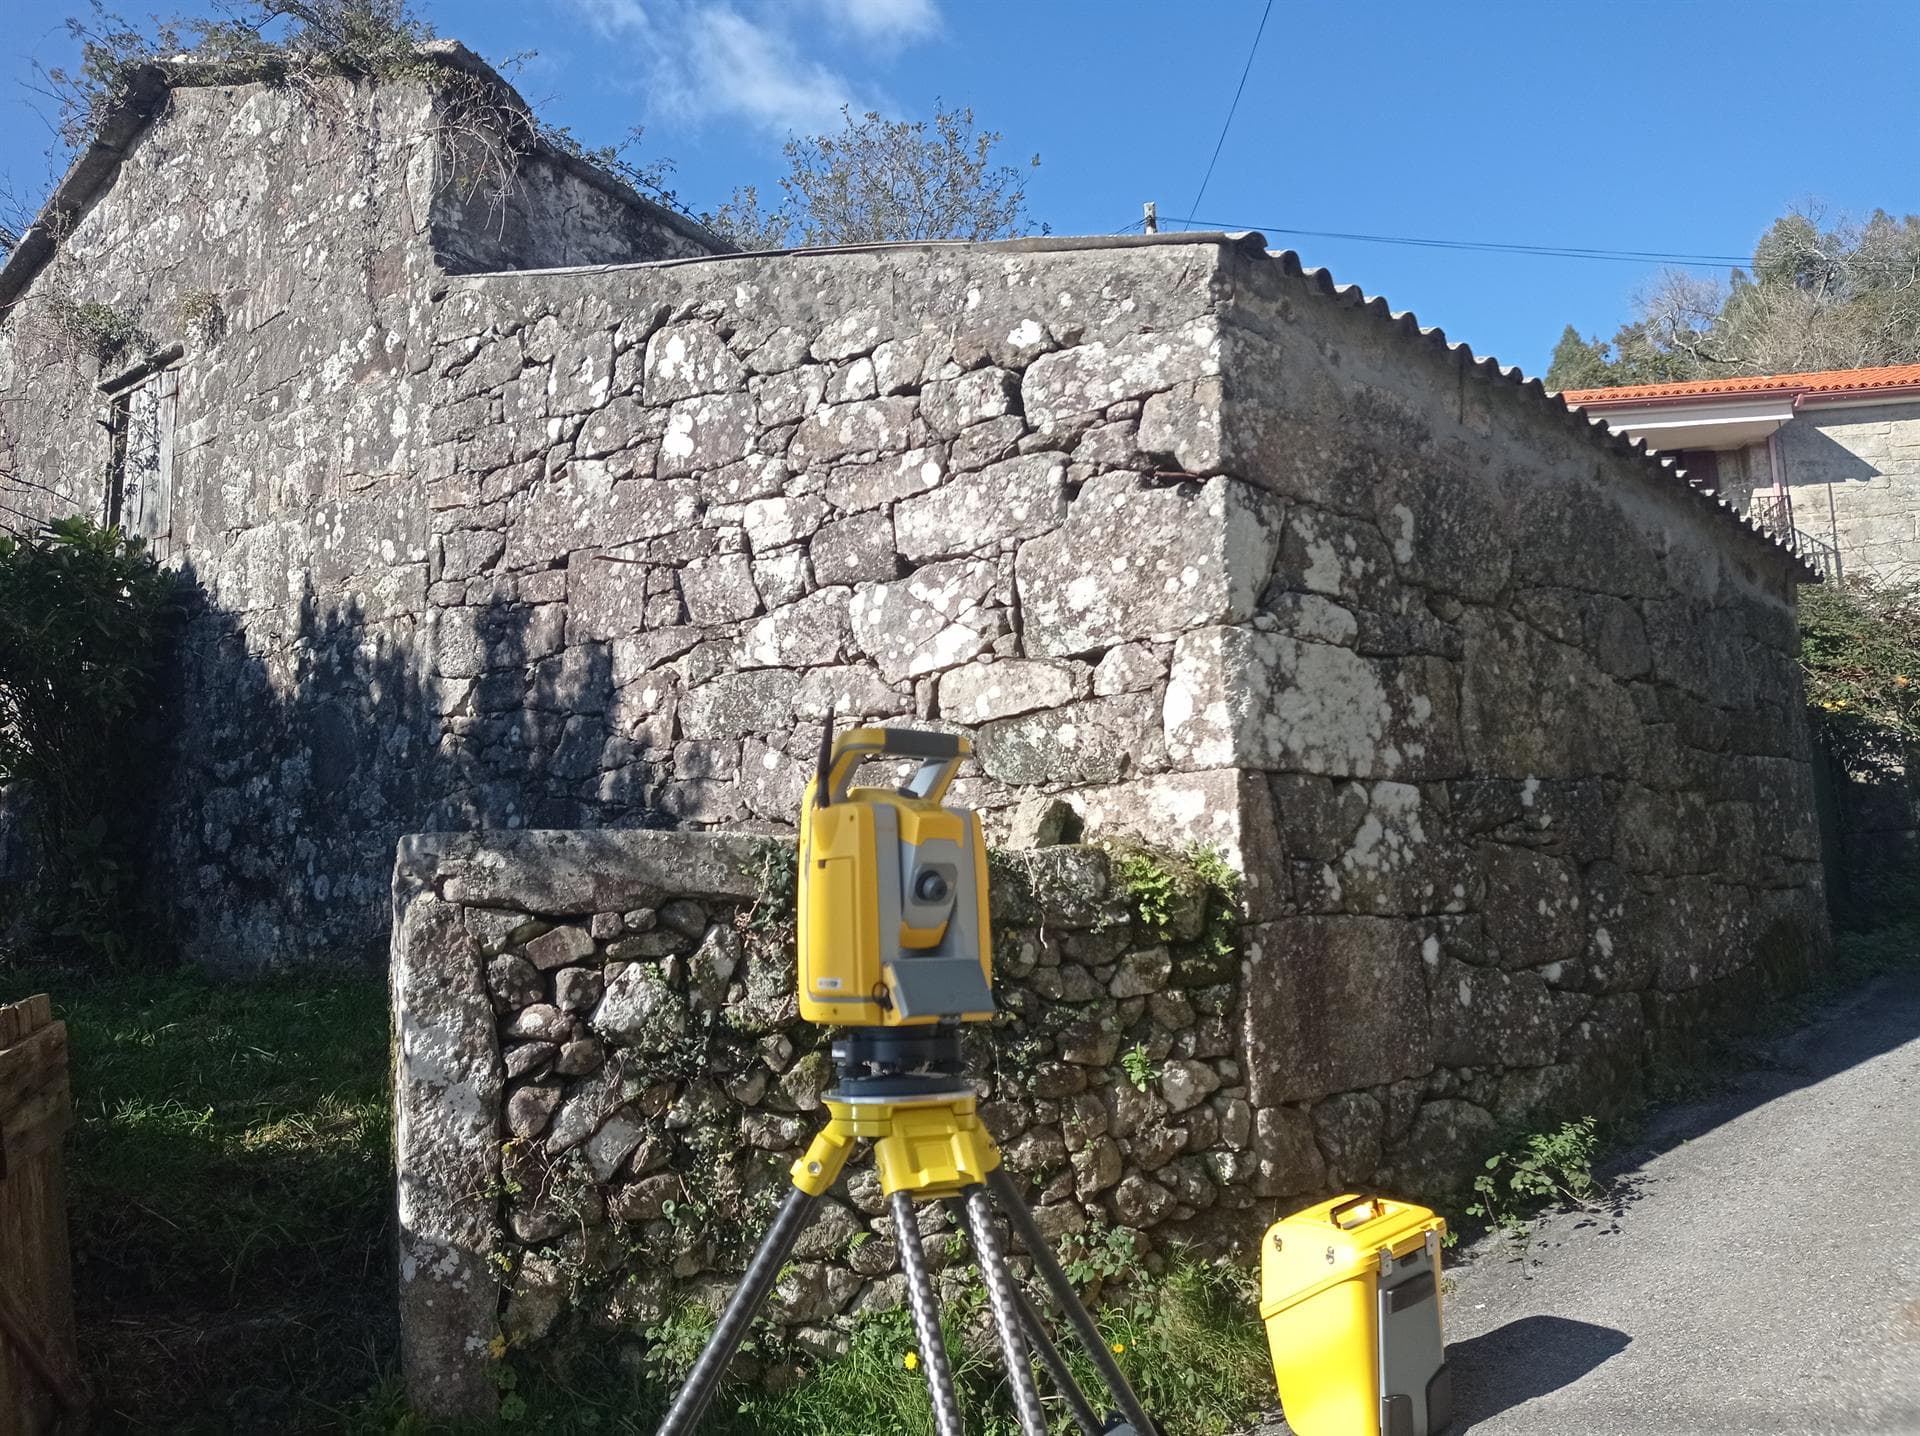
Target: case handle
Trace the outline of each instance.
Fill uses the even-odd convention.
[[[1333,1207],[1328,1214],[1328,1221],[1342,1230],[1350,1230],[1384,1214],[1384,1204],[1379,1197],[1359,1196],[1348,1200]],[[1373,1209],[1366,1217],[1350,1222],[1343,1220],[1346,1214],[1362,1207],[1369,1207]]]
[[[925,730],[868,727],[848,729],[833,742],[825,789],[833,803],[846,800],[854,773],[866,760],[891,756],[919,758],[924,760],[907,787],[914,797],[937,802],[944,796],[962,760],[971,752],[968,740],[957,735]]]

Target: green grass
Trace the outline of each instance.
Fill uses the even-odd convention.
[[[100,1401],[98,1428],[109,1431],[423,1433],[439,1429],[408,1414],[395,1370],[391,1261],[387,994],[377,976],[330,974],[233,983],[194,971],[97,976],[0,964],[0,1001],[48,990],[69,1027],[76,1123],[67,1148],[76,1287],[83,1352]],[[1271,1381],[1248,1273],[1177,1262],[1169,1275],[1109,1302],[1099,1317],[1104,1335],[1169,1436],[1215,1436],[1248,1424],[1271,1403]],[[750,1346],[741,1378],[724,1387],[704,1430],[718,1436],[915,1436],[932,1432],[923,1375],[903,1360],[916,1347],[905,1312],[861,1320],[843,1357],[821,1361]],[[692,1309],[654,1329],[645,1361],[589,1350],[558,1364],[513,1359],[501,1365],[506,1429],[546,1433],[650,1432],[711,1322]],[[1005,1436],[1017,1431],[977,1285],[947,1309],[947,1344],[971,1432]],[[1102,1390],[1090,1362],[1074,1357],[1085,1390]],[[1049,1401],[1056,1430],[1071,1429],[1065,1409]]]
[[[1273,1384],[1250,1272],[1178,1261],[1164,1278],[1148,1280],[1131,1299],[1113,1300],[1096,1317],[1104,1337],[1165,1436],[1213,1436],[1244,1429],[1274,1405]],[[750,1342],[730,1384],[723,1386],[699,1429],[710,1436],[933,1436],[931,1414],[910,1320],[905,1310],[870,1315],[856,1323],[845,1355],[811,1362]],[[561,1368],[509,1360],[501,1369],[504,1429],[553,1436],[639,1436],[654,1430],[678,1379],[699,1351],[712,1318],[693,1309],[653,1330],[655,1345],[644,1362],[622,1362],[609,1351],[580,1353]],[[945,1344],[966,1429],[978,1436],[1017,1436],[1018,1430],[978,1284],[943,1307]],[[438,1430],[409,1418],[391,1386],[359,1411],[356,1430],[415,1434]],[[1091,1361],[1062,1339],[1079,1384],[1103,1415],[1109,1403]],[[1043,1375],[1040,1380],[1052,1431],[1064,1436],[1077,1430]]]
[[[76,1121],[67,1146],[72,1243],[82,1347],[100,1398],[103,1429],[171,1431],[324,1430],[392,1365],[387,993],[378,977],[333,975],[234,983],[187,971],[94,977],[0,966],[0,997],[48,990],[69,1030]]]

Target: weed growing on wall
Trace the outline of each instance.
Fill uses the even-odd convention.
[[[174,316],[181,329],[203,345],[209,345],[218,341],[225,334],[227,318],[220,295],[208,290],[194,290],[182,295],[174,304]]]
[[[70,152],[84,146],[123,92],[136,66],[189,52],[196,61],[228,62],[259,70],[265,78],[285,81],[295,68],[389,78],[419,64],[418,47],[433,34],[405,0],[261,0],[232,7],[219,19],[149,17],[145,25],[92,0],[86,14],[67,18],[66,29],[81,46],[78,66],[41,69],[39,90],[55,103],[54,127],[60,142]]]
[[[1224,960],[1237,950],[1240,877],[1217,848],[1197,843],[1177,853],[1149,848],[1130,841],[1116,840],[1106,843],[1117,877],[1138,922],[1159,941],[1199,941],[1211,957]]]
[[[51,332],[72,364],[87,356],[103,367],[126,353],[152,349],[152,343],[134,314],[104,302],[75,300],[69,296],[55,295],[48,299],[40,316],[41,324]]]
[[[175,607],[173,579],[156,565],[140,540],[77,516],[55,522],[33,537],[0,536],[0,787],[14,788],[24,800],[38,855],[29,914],[43,937],[97,956],[116,959],[131,951],[142,822],[153,763],[158,676],[166,659]]]
[[[1550,1205],[1584,1206],[1595,1194],[1593,1163],[1598,1146],[1595,1119],[1586,1117],[1547,1131],[1528,1134],[1489,1158],[1472,1184],[1476,1200],[1465,1209],[1469,1216],[1478,1217],[1516,1238],[1525,1234],[1530,1216]]]

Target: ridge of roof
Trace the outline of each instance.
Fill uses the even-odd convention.
[[[1708,379],[1561,391],[1564,400],[1584,408],[1617,406],[1644,400],[1666,400],[1695,397],[1705,398],[1746,395],[1813,395],[1872,392],[1920,387],[1920,363]]]
[[[121,92],[110,103],[85,150],[78,154],[0,266],[0,316],[14,303],[52,257],[69,226],[115,181],[120,167],[174,90],[266,82],[285,72],[285,65],[272,57],[237,60],[198,59],[191,55],[156,57],[127,67]],[[550,143],[531,122],[535,113],[513,85],[478,54],[456,39],[434,39],[417,46],[418,58],[493,86],[527,121],[532,149],[557,167],[690,238],[726,253],[734,246],[691,219],[645,196],[615,175]]]
[[[1476,355],[1467,344],[1451,341],[1439,326],[1422,326],[1413,311],[1395,311],[1383,297],[1366,295],[1358,285],[1338,283],[1327,269],[1308,267],[1294,250],[1267,251],[1271,259],[1318,289],[1324,295],[1373,316],[1452,358],[1459,366],[1504,385],[1549,417],[1583,434],[1597,448],[1636,459],[1648,475],[1660,483],[1685,490],[1746,541],[1760,544],[1773,556],[1784,559],[1802,582],[1822,582],[1821,575],[1792,545],[1782,542],[1717,494],[1687,476],[1672,459],[1662,457],[1643,440],[1616,433],[1602,416],[1589,415],[1567,402],[1566,395],[1549,390],[1541,379],[1528,376],[1516,366],[1502,366],[1495,357]]]

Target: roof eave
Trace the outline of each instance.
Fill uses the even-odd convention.
[[[1548,390],[1540,379],[1527,376],[1515,366],[1504,366],[1492,357],[1475,355],[1467,345],[1450,341],[1440,327],[1423,327],[1411,311],[1394,311],[1381,296],[1365,296],[1358,286],[1338,284],[1326,269],[1308,269],[1295,251],[1285,250],[1270,253],[1290,273],[1306,279],[1326,295],[1359,307],[1451,356],[1462,368],[1471,368],[1487,379],[1507,384],[1567,423],[1578,426],[1600,447],[1638,459],[1651,476],[1668,485],[1676,480],[1717,512],[1724,521],[1802,582],[1821,582],[1821,576],[1802,556],[1773,537],[1723,499],[1684,477],[1671,461],[1660,457],[1645,441],[1617,434],[1602,416],[1585,412],[1567,403],[1564,395]]]

